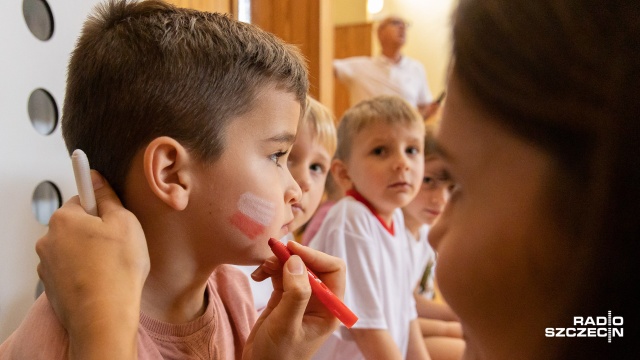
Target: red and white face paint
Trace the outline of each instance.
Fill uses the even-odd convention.
[[[272,203],[249,192],[241,195],[237,204],[238,210],[232,216],[230,220],[232,225],[236,227],[248,237],[253,240],[259,235],[263,233],[268,226],[272,223],[276,206]]]

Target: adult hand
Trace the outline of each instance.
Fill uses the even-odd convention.
[[[269,258],[251,275],[257,282],[271,276],[274,287],[274,291],[266,307],[251,332],[244,350],[243,359],[309,359],[327,338],[338,326],[339,322],[331,312],[317,299],[312,296],[305,263],[341,300],[344,295],[346,272],[345,263],[340,259],[290,241],[287,245],[293,254],[283,267],[275,257]]]
[[[418,108],[419,113],[422,115],[424,120],[428,122],[430,122],[432,117],[436,115],[440,109],[440,102],[438,101],[434,101],[430,103],[423,105],[419,105]]]
[[[137,354],[136,346],[142,288],[150,268],[149,257],[144,233],[136,217],[123,207],[116,195],[99,173],[92,171],[91,176],[94,187],[99,217],[88,215],[81,206],[77,196],[73,197],[52,215],[47,233],[36,242],[36,251],[40,259],[37,270],[45,288],[45,292],[63,326],[67,329],[70,339],[70,356],[86,359],[111,358],[135,358]]]

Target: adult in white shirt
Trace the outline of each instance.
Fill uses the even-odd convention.
[[[382,54],[373,57],[365,56],[359,56],[333,60],[334,72],[337,78],[348,87],[351,107],[361,101],[380,95],[395,95],[401,97],[416,107],[425,119],[434,113],[438,107],[438,101],[433,101],[433,97],[427,83],[427,77],[423,65],[418,61],[402,54],[401,49],[405,45],[407,24],[402,18],[395,16],[389,16],[381,21],[377,29]]]

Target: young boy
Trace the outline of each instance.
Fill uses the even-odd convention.
[[[450,183],[445,172],[444,163],[436,151],[435,138],[435,124],[426,124],[424,174],[422,186],[416,197],[406,206],[402,208],[403,212],[411,256],[412,273],[415,290],[414,294],[420,327],[429,354],[433,360],[461,359],[466,344],[462,338],[462,330],[457,316],[446,303],[439,301],[434,301],[435,287],[434,281],[435,275],[436,254],[428,242],[427,237],[429,229],[443,210],[446,202],[448,188]]]
[[[63,134],[69,153],[78,148],[86,152],[93,168],[102,173],[125,205],[139,220],[147,240],[151,268],[143,288],[137,336],[137,355],[141,358],[197,358],[238,359],[254,337],[246,340],[256,317],[246,276],[229,264],[259,264],[272,254],[266,240],[287,234],[294,218],[290,207],[300,201],[300,189],[286,167],[287,155],[295,137],[308,86],[307,75],[301,55],[270,34],[222,15],[177,8],[159,1],[130,2],[109,1],[86,22],[70,61],[62,124]],[[0,357],[63,359],[69,357],[69,338],[44,295],[40,297],[18,330],[0,348]],[[303,265],[298,275],[306,277]],[[290,345],[301,344],[296,337]],[[308,341],[306,348],[317,346]],[[264,323],[267,313],[256,326]]]
[[[289,227],[290,232],[280,240],[285,243],[294,240],[294,234],[309,220],[316,210],[322,199],[326,180],[337,145],[335,121],[333,115],[327,107],[311,97],[307,95],[307,107],[299,124],[295,141],[290,151],[287,166],[297,184],[301,187],[302,193],[298,201],[292,205],[294,218]],[[250,281],[253,296],[256,310],[260,313],[264,310],[274,290],[271,281],[264,281],[260,282]],[[241,270],[249,275],[256,270],[256,266],[240,266]]]
[[[343,188],[348,189],[346,196],[332,207],[309,246],[345,260],[347,267],[347,288],[345,303],[359,316],[359,320],[349,331],[343,326],[329,338],[314,359],[386,359],[429,358],[417,324],[415,303],[411,292],[415,285],[412,281],[407,237],[401,210],[416,196],[422,182],[424,161],[424,126],[422,118],[413,107],[399,97],[381,96],[358,104],[346,112],[338,126],[338,145],[331,172]]]

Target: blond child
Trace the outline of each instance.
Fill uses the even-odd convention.
[[[414,198],[422,183],[424,160],[424,126],[422,118],[410,104],[398,97],[381,96],[360,103],[347,111],[338,125],[338,147],[332,166],[332,173],[341,186],[348,189],[346,196],[332,207],[308,246],[341,258],[346,262],[348,291],[345,295],[345,302],[360,318],[351,330],[341,326],[329,339],[316,354],[315,359],[379,359],[429,358],[418,326],[416,310],[412,292],[414,285],[412,281],[408,245],[401,209]]]
[[[326,180],[330,170],[331,162],[337,145],[335,121],[331,111],[325,106],[311,97],[307,95],[307,105],[303,116],[299,124],[296,139],[290,151],[287,166],[297,184],[301,187],[302,192],[298,201],[292,205],[294,218],[288,227],[290,232],[279,240],[286,243],[294,239],[294,235],[311,217],[318,207],[322,198]],[[251,280],[250,283],[256,310],[260,313],[265,309],[274,289],[271,281],[264,281],[258,282]],[[248,275],[256,271],[256,266],[240,266],[239,268]]]
[[[337,148],[337,136],[334,116],[328,108],[313,98],[307,97],[308,105],[298,129],[297,136],[290,153],[288,161],[288,166],[292,175],[302,190],[302,196],[298,203],[293,204],[294,219],[290,227],[292,234],[296,232],[307,223],[314,214],[322,199],[328,175],[330,171],[331,161]]]
[[[460,359],[463,353],[465,345],[462,335],[462,330],[457,316],[444,301],[434,301],[435,285],[436,253],[429,244],[427,238],[430,226],[432,226],[445,207],[449,183],[443,162],[436,152],[435,135],[437,124],[429,122],[426,126],[424,151],[425,157],[423,182],[420,190],[415,198],[406,206],[402,208],[409,242],[413,272],[414,294],[420,327],[428,352],[433,360]]]
[[[62,124],[62,131],[68,150],[83,149],[105,180],[94,176],[99,204],[111,203],[100,210],[105,222],[113,222],[113,209],[118,207],[116,194],[139,223],[146,238],[150,267],[138,304],[84,320],[87,313],[91,314],[127,291],[108,277],[121,275],[122,269],[115,267],[103,272],[94,245],[109,252],[119,241],[101,242],[108,229],[86,238],[85,254],[61,263],[40,248],[39,252],[46,266],[38,270],[62,269],[55,281],[44,281],[55,296],[51,303],[59,313],[57,318],[45,294],[38,299],[17,331],[0,348],[0,357],[34,359],[91,358],[90,353],[112,358],[202,358],[229,359],[270,357],[288,359],[307,357],[338,324],[325,308],[309,303],[315,326],[301,319],[310,292],[304,266],[295,255],[285,266],[271,306],[256,324],[256,315],[247,278],[231,264],[259,264],[272,255],[266,240],[286,235],[294,218],[291,207],[300,201],[301,190],[285,166],[306,100],[308,81],[303,59],[295,49],[251,25],[238,22],[223,15],[179,9],[160,1],[129,2],[111,1],[100,7],[86,22],[70,61]],[[73,231],[59,237],[57,232],[76,227],[103,228],[103,224],[95,218],[84,219],[86,226],[72,220],[81,215],[73,202],[51,218],[52,237],[71,245],[65,238],[75,236]],[[126,334],[107,350],[120,354],[111,356],[100,353],[116,331],[105,332],[104,326],[124,329]],[[289,247],[309,261],[315,256],[300,246]],[[108,283],[87,281],[87,274],[97,274]],[[39,246],[55,250],[59,243],[45,240]],[[111,287],[123,290],[109,293],[91,291]],[[127,211],[117,210],[118,216],[130,218]],[[287,325],[277,319],[298,318]],[[108,191],[107,183],[112,184],[115,194]],[[283,302],[295,308],[277,307]]]

